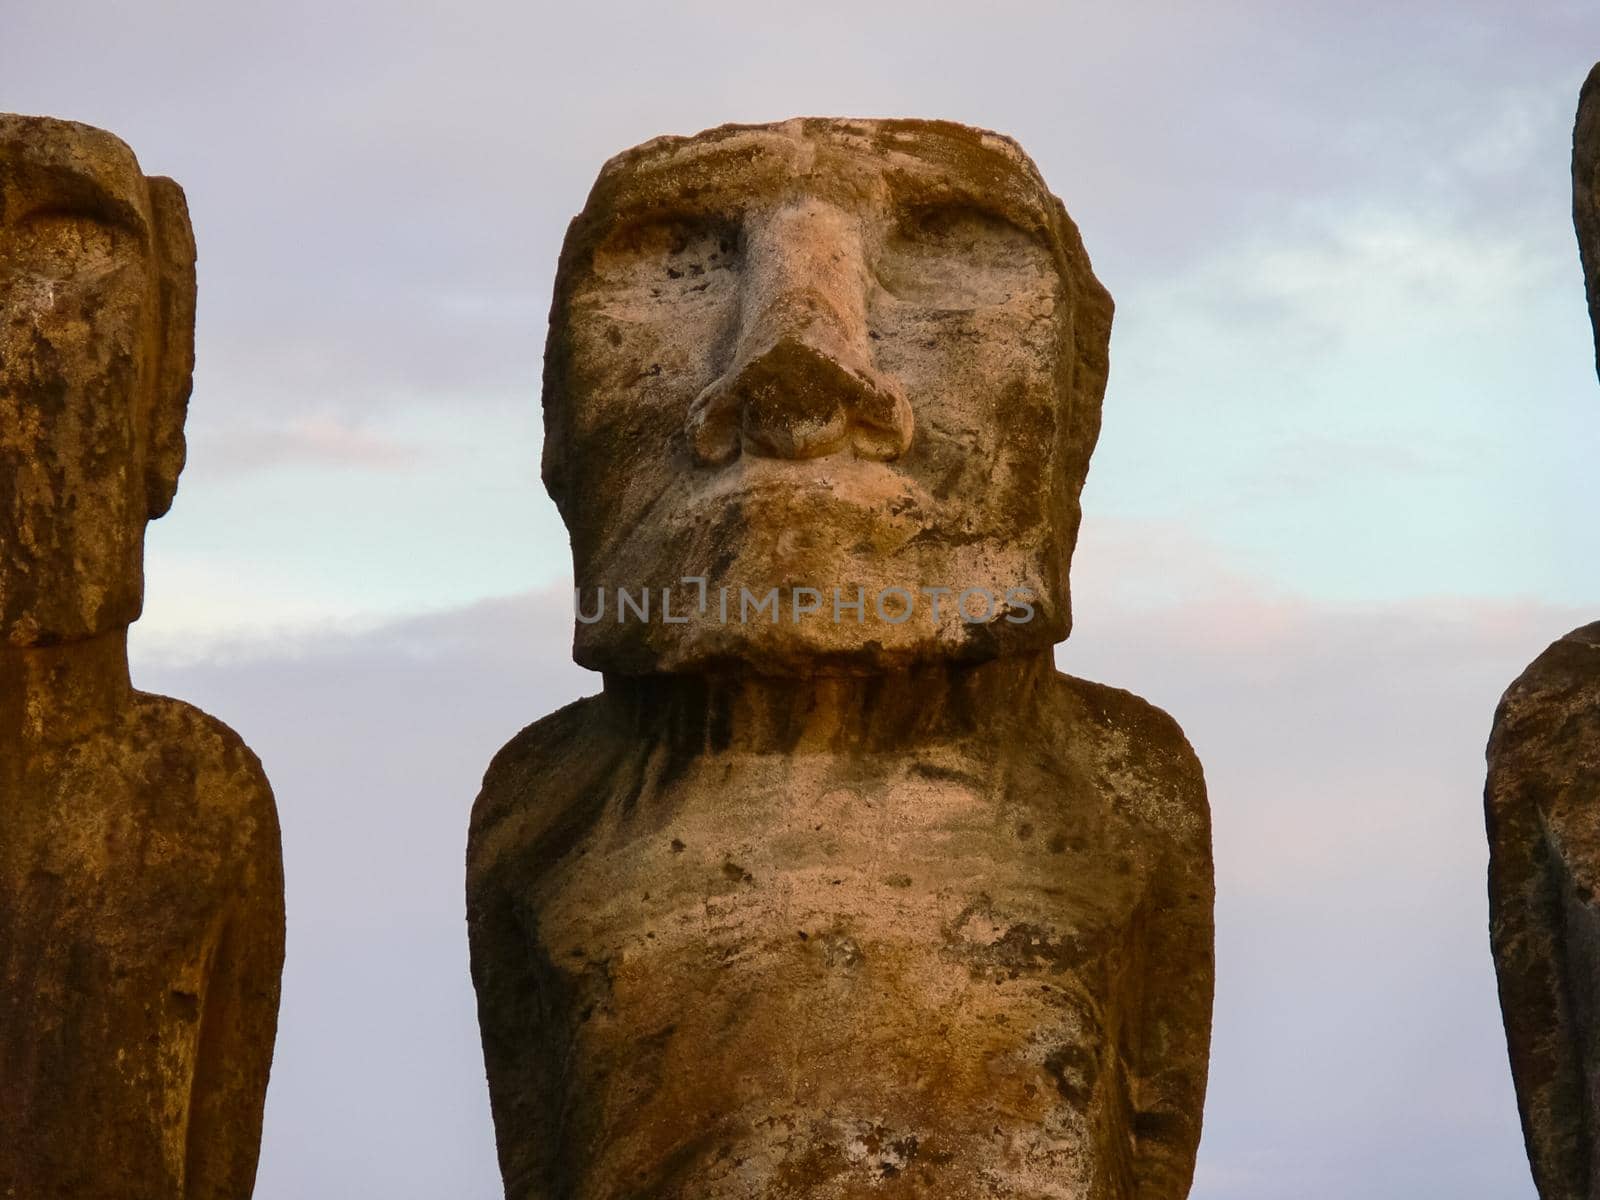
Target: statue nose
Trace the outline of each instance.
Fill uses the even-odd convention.
[[[706,465],[728,462],[744,450],[767,457],[797,459],[818,457],[850,446],[859,457],[887,460],[904,453],[911,443],[913,420],[910,405],[897,382],[881,374],[874,366],[866,316],[868,274],[858,226],[848,215],[830,206],[808,201],[780,210],[748,230],[739,330],[729,368],[699,394],[690,409],[688,429],[696,461]]]

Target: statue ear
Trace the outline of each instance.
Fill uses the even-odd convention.
[[[186,457],[184,426],[192,384],[196,290],[196,248],[184,193],[177,183],[165,177],[149,177],[148,184],[154,223],[153,250],[157,271],[159,350],[146,424],[144,470],[149,519],[157,519],[169,510]]]
[[[1061,509],[1056,514],[1063,577],[1059,581],[1064,619],[1063,638],[1071,629],[1070,563],[1075,549],[1081,520],[1080,496],[1100,430],[1103,400],[1109,376],[1109,344],[1114,308],[1111,296],[1094,274],[1079,231],[1058,198],[1054,202],[1058,265],[1071,296],[1070,344],[1062,349],[1066,358],[1066,420],[1059,434],[1060,474],[1065,486]]]
[[[1058,199],[1054,204],[1062,266],[1073,295],[1070,395],[1065,465],[1071,477],[1081,481],[1087,474],[1089,460],[1099,436],[1103,400],[1109,376],[1109,343],[1114,307],[1110,294],[1094,275],[1078,229]]]

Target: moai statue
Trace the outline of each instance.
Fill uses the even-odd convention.
[[[531,725],[495,757],[473,814],[467,869],[473,971],[506,1195],[513,1200],[745,1200],[756,1197],[986,1197],[1177,1200],[1190,1189],[1205,1093],[1214,973],[1209,816],[1200,766],[1175,722],[1129,692],[1057,674],[1051,648],[1069,632],[1068,569],[1104,389],[1112,308],[1071,221],[1022,150],[1005,137],[945,122],[810,119],[654,140],[609,161],[568,233],[559,265],[544,376],[545,480],[571,532],[577,588],[576,661],[604,673],[604,690]]]
[[[229,728],[181,702],[131,689],[126,630],[142,609],[144,526],[170,507],[185,454],[183,431],[193,359],[194,245],[183,194],[172,180],[146,177],[124,143],[100,130],[54,119],[0,115],[0,1197],[12,1200],[243,1200],[253,1189],[284,949],[283,879],[275,804],[258,760]]]
[[[1490,850],[1489,883],[1491,939],[1507,1041],[1527,1149],[1541,1200],[1600,1200],[1600,622],[1570,632],[1543,652],[1507,690],[1496,712],[1489,746],[1485,801]],[[1581,91],[1572,162],[1575,219],[1590,309],[1600,350],[1600,70],[1598,64]]]

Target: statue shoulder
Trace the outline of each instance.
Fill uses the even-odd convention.
[[[1491,758],[1497,750],[1525,752],[1548,749],[1553,742],[1570,742],[1600,727],[1600,621],[1578,628],[1554,642],[1531,663],[1504,693],[1496,712],[1490,746]]]
[[[149,761],[161,777],[192,788],[196,800],[203,809],[223,810],[270,821],[276,841],[276,810],[272,790],[261,761],[237,733],[224,722],[189,703],[162,695],[135,691],[128,734],[129,752]]]
[[[282,836],[274,795],[260,760],[230,726],[188,703],[165,696],[136,692],[112,752],[117,771],[127,783],[149,829],[168,831],[182,851],[182,862],[196,903],[207,904],[223,891],[241,889],[264,898],[250,903],[253,911],[266,914],[281,925],[282,899]]]
[[[1534,660],[1508,688],[1498,705],[1487,749],[1488,769],[1485,803],[1491,846],[1497,849],[1502,842],[1529,843],[1552,835],[1569,863],[1585,862],[1585,872],[1600,868],[1600,834],[1595,831],[1595,786],[1600,770],[1593,748],[1600,743],[1600,625],[1598,621],[1561,637]]]
[[[1052,742],[1058,753],[1071,756],[1141,824],[1158,828],[1178,842],[1210,849],[1210,813],[1201,763],[1178,723],[1167,712],[1129,691],[1057,672],[1054,678]]]
[[[600,715],[601,696],[593,695],[576,701],[520,730],[491,760],[472,810],[468,849],[469,873],[475,874],[511,847],[525,848],[560,834],[564,815],[593,792],[597,774],[615,761],[617,750]]]

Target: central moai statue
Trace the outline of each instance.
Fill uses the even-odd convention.
[[[252,1192],[276,1021],[284,934],[283,882],[276,808],[259,762],[229,728],[181,702],[132,690],[126,630],[142,609],[144,527],[171,505],[185,454],[183,427],[193,365],[194,245],[183,193],[170,179],[146,177],[123,142],[97,129],[53,119],[0,115],[0,1198],[7,1200],[242,1200]]]
[[[1490,741],[1485,799],[1490,848],[1489,887],[1491,939],[1510,1058],[1527,1149],[1541,1200],[1600,1200],[1600,628],[1600,621],[1577,629],[1548,647],[1507,690],[1496,712]],[[1600,369],[1600,69],[1598,63],[1581,91],[1572,157],[1573,211]]]
[[[514,1200],[719,1200],[871,1196],[1176,1200],[1188,1193],[1200,1134],[1214,980],[1209,817],[1200,765],[1173,720],[1128,692],[1056,673],[1051,648],[1069,633],[1068,571],[1106,379],[1111,307],[1069,218],[1015,142],[991,133],[940,122],[810,119],[651,141],[608,162],[566,238],[558,271],[545,369],[545,480],[571,532],[577,589],[576,660],[604,673],[604,690],[529,726],[491,764],[472,818],[467,881],[473,970],[506,1195]]]

